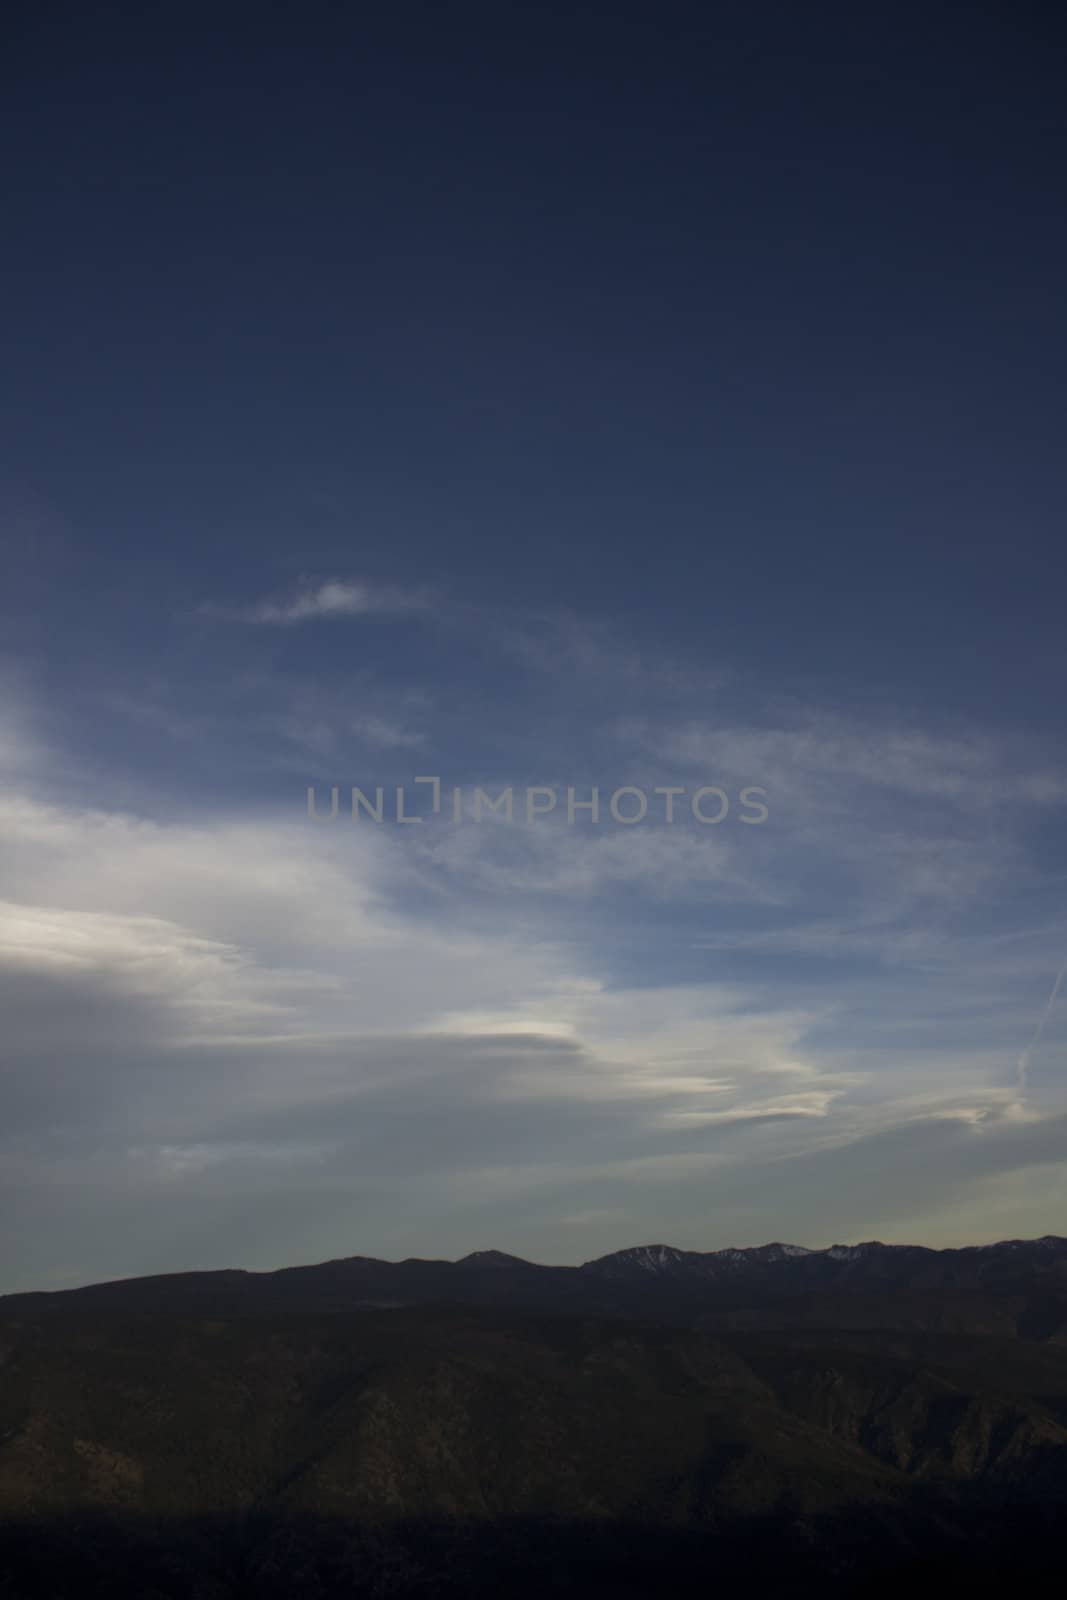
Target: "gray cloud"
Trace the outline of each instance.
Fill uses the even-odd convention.
[[[854,738],[839,725],[834,739],[736,743],[726,765],[747,780],[759,751],[800,784],[796,812],[743,838],[690,828],[592,832],[560,827],[323,828],[267,808],[162,818],[38,793],[39,749],[20,726],[8,734],[10,783],[0,806],[0,846],[9,862],[0,903],[0,1003],[4,1014],[0,1187],[18,1196],[21,1221],[2,1238],[5,1288],[199,1264],[261,1265],[347,1252],[450,1254],[491,1242],[570,1260],[656,1233],[703,1248],[791,1233],[810,1243],[904,1229],[931,1242],[1046,1227],[1062,1146],[1063,1086],[1040,1060],[1022,1105],[1013,1065],[1049,992],[1049,920],[990,921],[987,908],[1019,882],[1014,807],[1046,805],[1051,791],[1036,767],[998,788],[996,751],[972,742],[899,746],[883,771],[869,735]],[[910,830],[893,810],[858,802],[870,790],[923,803]],[[625,921],[640,935],[640,962],[607,959]],[[663,729],[666,748],[696,778],[703,756]],[[969,787],[986,771],[998,831]]]
[[[310,622],[334,620],[371,615],[397,615],[427,610],[434,602],[429,590],[369,583],[364,581],[331,578],[323,581],[302,583],[294,592],[281,598],[260,600],[244,608],[227,609],[208,606],[202,608],[203,614],[253,624],[276,626],[292,626]]]

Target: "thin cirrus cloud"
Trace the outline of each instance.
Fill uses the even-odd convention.
[[[148,754],[156,710],[151,682],[127,688],[122,709],[97,701],[93,726],[123,770],[104,771],[27,697],[0,737],[7,790],[0,802],[0,1195],[19,1196],[22,1222],[4,1233],[0,1287],[35,1286],[195,1265],[270,1265],[348,1253],[460,1253],[487,1239],[541,1258],[587,1256],[653,1233],[697,1248],[782,1235],[787,1214],[801,1243],[877,1234],[933,1242],[1046,1229],[1064,1094],[1054,1065],[1062,1018],[1054,1006],[1024,1085],[1015,1070],[1062,957],[1062,904],[1031,852],[1066,790],[1058,765],[987,735],[786,705],[778,694],[748,721],[695,714],[693,687],[712,681],[699,662],[669,679],[607,629],[568,619],[523,684],[468,670],[460,628],[436,629],[429,652],[386,630],[368,653],[359,628],[329,630],[329,650],[287,651],[284,674],[246,629],[207,631],[200,643],[211,683],[166,681],[167,737],[188,757],[161,778]],[[657,814],[638,827],[568,826],[564,803],[534,827],[443,813],[406,828],[309,820],[305,785],[366,777],[371,746],[403,781],[407,746],[445,783],[549,781],[564,786],[724,782],[768,787],[767,826],[700,828],[682,805],[676,827]],[[240,619],[273,627],[420,609],[413,592],[328,582],[242,607]],[[939,1154],[921,1185],[893,1176],[911,1148]],[[489,631],[488,660],[506,664],[515,651]],[[269,788],[261,778],[286,748],[291,768]],[[133,1205],[144,1224],[138,1245],[119,1224]]]
[[[432,920],[399,909],[405,874],[429,866],[395,835],[316,830],[291,818],[161,821],[23,796],[0,809],[0,832],[20,861],[18,891],[0,917],[0,983],[7,1020],[5,1136],[0,1141],[0,1183],[20,1192],[23,1223],[5,1242],[11,1285],[71,1281],[163,1266],[276,1262],[356,1249],[457,1251],[492,1218],[532,1254],[589,1253],[649,1227],[695,1244],[727,1243],[741,1213],[752,1236],[774,1233],[804,1174],[799,1222],[814,1241],[847,1231],[848,1177],[874,1231],[910,1211],[912,1228],[936,1239],[939,1209],[982,1194],[1031,1162],[1049,1165],[1042,1118],[1015,1134],[1014,1086],[956,1025],[957,985],[933,1046],[884,1052],[882,1033],[902,1006],[920,1009],[924,987],[813,1001],[785,984],[604,982],[568,934],[559,899],[547,932],[509,885],[472,929],[461,887],[438,878],[442,899]],[[877,1150],[891,1133],[899,1147],[936,1137],[946,1154],[921,1216],[887,1173],[876,1188],[846,1152],[856,1143]],[[133,1197],[149,1231],[144,1256],[118,1247],[113,1221]],[[557,1218],[586,1210],[607,1219],[577,1243]],[[990,984],[986,970],[975,973],[974,997]],[[78,1188],[77,1217],[61,1200]],[[1047,1196],[1035,1182],[1034,1216]]]
[[[277,598],[266,598],[243,607],[221,608],[210,604],[202,608],[202,614],[222,619],[255,625],[288,627],[309,623],[375,615],[399,615],[426,611],[432,606],[433,598],[429,590],[332,578],[319,582],[304,582],[287,595]]]
[[[19,1188],[23,1215],[10,1282],[55,1281],[74,1237],[81,1257],[67,1279],[196,1262],[273,1261],[358,1247],[452,1249],[499,1210],[516,1242],[557,1255],[554,1207],[621,1212],[602,1242],[624,1243],[627,1228],[677,1228],[680,1195],[691,1214],[682,1240],[706,1241],[719,1196],[734,1192],[740,1161],[763,1171],[762,1212],[748,1226],[771,1232],[790,1191],[790,1162],[812,1148],[812,1127],[823,1127],[834,1149],[915,1117],[980,1120],[994,1134],[1008,1091],[962,1048],[944,1053],[937,1080],[898,1096],[900,1057],[874,1094],[861,1038],[842,1060],[845,1023],[815,1048],[813,1030],[836,1028],[832,1009],[754,985],[604,983],[566,934],[557,910],[553,936],[528,921],[528,902],[504,892],[478,931],[462,915],[462,888],[443,886],[443,907],[432,921],[400,910],[395,895],[412,863],[395,835],[317,831],[292,819],[168,821],[38,801],[27,793],[0,813],[4,838],[21,862],[18,890],[0,920],[0,981],[8,1020],[5,1137],[0,1143],[0,1178]],[[156,1238],[145,1258],[118,1250],[110,1218],[121,1192],[152,1220]],[[812,1186],[808,1228],[837,1233],[840,1195]],[[278,1224],[255,1244],[244,1233],[249,1207]],[[85,1197],[76,1220],[57,1204],[76,1185]],[[353,1206],[369,1236],[350,1237]]]

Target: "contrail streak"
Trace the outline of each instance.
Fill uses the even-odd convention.
[[[1042,1038],[1044,1030],[1067,972],[1067,958],[1056,978],[1044,1010],[1038,1022],[1029,1044],[1018,1059],[1017,1068],[1019,1089],[1022,1094],[1026,1093],[1028,1086],[1028,1075],[1031,1059]]]

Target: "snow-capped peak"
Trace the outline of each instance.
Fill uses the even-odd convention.
[[[774,1242],[766,1245],[743,1248],[729,1247],[713,1252],[716,1257],[732,1261],[759,1261],[768,1262],[808,1256],[817,1253],[803,1246],[779,1242]]]
[[[654,1244],[645,1246],[635,1247],[621,1253],[629,1262],[646,1270],[656,1272],[675,1265],[684,1258],[685,1252],[675,1247],[662,1244]]]
[[[627,1248],[585,1264],[587,1267],[611,1270],[636,1268],[651,1273],[662,1273],[693,1257],[693,1253],[668,1245],[659,1243]]]

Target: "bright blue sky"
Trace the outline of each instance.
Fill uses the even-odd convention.
[[[785,1237],[813,1245],[874,1235],[939,1244],[1064,1229],[1065,1019],[1053,987],[1067,948],[1064,699],[1064,36],[1043,7],[979,8],[949,19],[909,6],[399,6],[116,10],[107,24],[65,5],[23,9],[5,71],[5,261],[0,639],[0,978],[5,1014],[0,1183],[21,1217],[4,1233],[1,1289],[192,1265],[267,1265],[339,1254],[457,1254],[488,1245],[565,1261],[659,1236],[696,1249]],[[600,787],[721,784],[736,804],[721,826],[611,823],[316,825],[305,817],[305,788],[405,783],[424,773],[458,784]],[[768,822],[744,827],[735,798],[745,783],[767,788]]]

